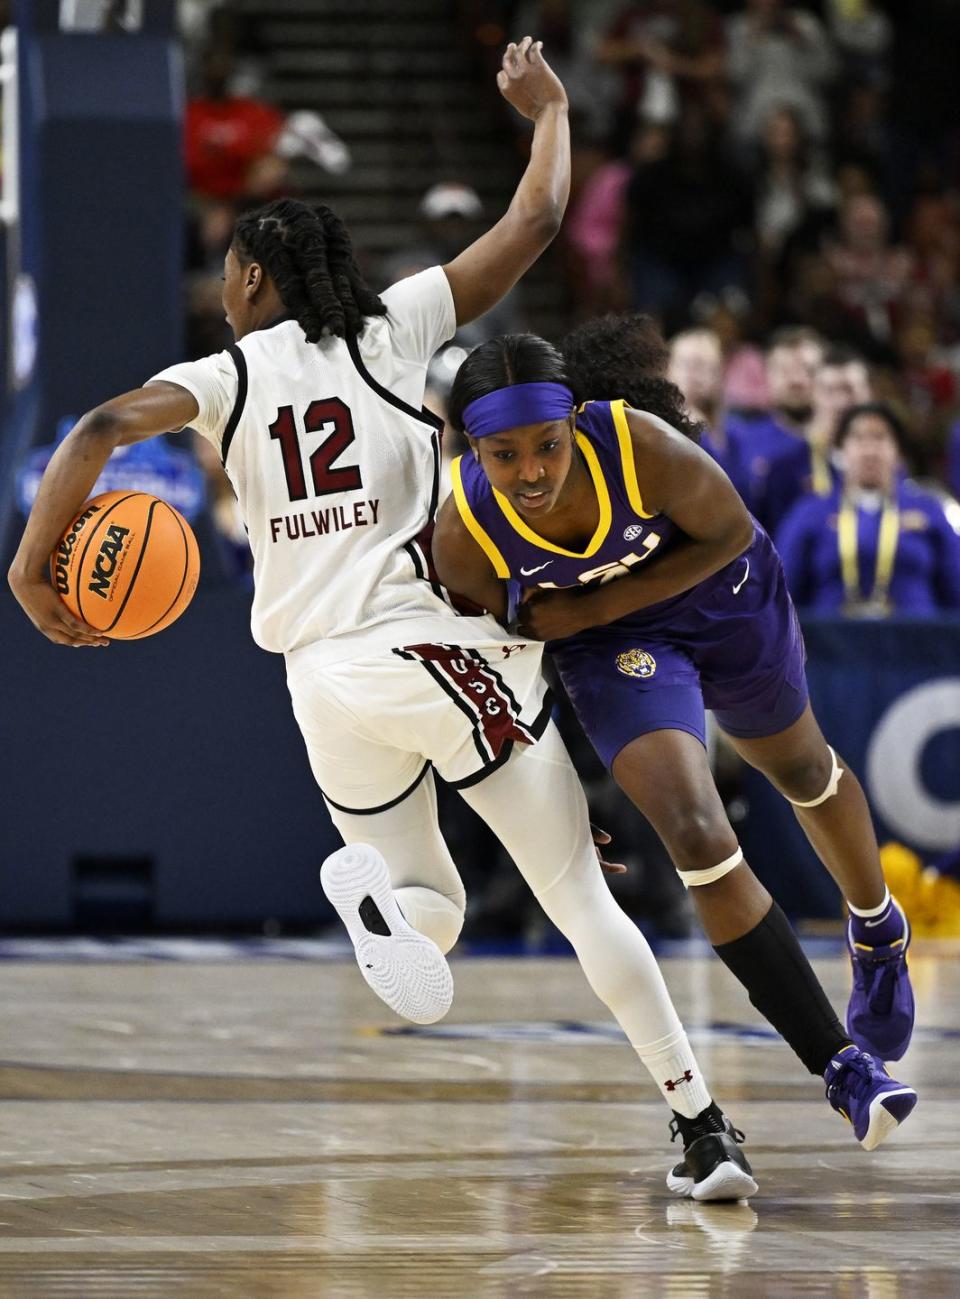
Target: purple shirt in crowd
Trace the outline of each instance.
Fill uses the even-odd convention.
[[[725,428],[728,449],[719,461],[741,494],[748,508],[769,532],[774,522],[770,517],[769,480],[774,465],[783,458],[797,455],[797,448],[805,445],[803,439],[783,426],[772,412],[746,414],[734,413],[727,416]]]
[[[960,537],[949,521],[940,500],[908,480],[900,480],[895,497],[900,511],[898,540],[888,595],[894,612],[915,617],[960,608]],[[838,539],[839,491],[830,497],[802,496],[782,524],[775,538],[792,596],[798,608],[833,614],[842,609],[846,601]],[[871,598],[877,566],[877,552],[882,510],[857,506],[858,563],[861,599]]]

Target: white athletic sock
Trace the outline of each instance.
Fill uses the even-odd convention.
[[[711,1104],[712,1098],[685,1033],[681,1031],[656,1043],[643,1046],[635,1045],[635,1049],[654,1080],[670,1108],[687,1118],[693,1119]]]
[[[884,897],[881,903],[875,907],[867,909],[854,907],[849,901],[845,903],[852,914],[865,919],[871,919],[880,916],[887,908],[891,904],[892,899],[889,888],[885,888],[885,892]]]

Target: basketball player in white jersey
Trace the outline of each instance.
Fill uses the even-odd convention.
[[[344,226],[329,209],[281,199],[241,218],[225,263],[224,307],[238,342],[224,353],[163,370],[142,388],[106,402],[81,419],[50,461],[10,574],[10,585],[34,624],[52,640],[69,645],[105,645],[103,636],[71,616],[47,582],[47,558],[114,448],[189,425],[216,445],[239,498],[254,558],[253,636],[264,649],[284,654],[293,708],[332,819],[348,845],[325,862],[321,882],[349,929],[363,976],[390,1007],[418,1023],[439,1019],[451,1005],[452,980],[445,956],[458,938],[466,903],[461,881],[438,828],[432,767],[454,786],[500,837],[552,921],[569,939],[596,994],[609,1006],[671,1107],[685,1154],[667,1178],[672,1191],[702,1200],[749,1196],[757,1188],[731,1125],[713,1102],[649,948],[607,890],[594,849],[582,789],[552,721],[540,669],[540,646],[511,635],[485,613],[459,617],[430,573],[428,536],[437,504],[440,422],[421,408],[428,360],[457,327],[494,306],[549,243],[562,219],[569,188],[569,141],[564,90],[529,37],[506,51],[497,82],[506,99],[535,124],[529,164],[504,218],[456,259],[395,284],[379,298],[361,280]]]

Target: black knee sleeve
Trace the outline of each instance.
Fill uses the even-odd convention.
[[[774,901],[767,914],[754,929],[740,938],[713,949],[748,992],[750,1002],[778,1032],[812,1074],[822,1075],[831,1057],[850,1042],[786,917]]]

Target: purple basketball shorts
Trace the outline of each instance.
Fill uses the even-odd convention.
[[[564,685],[587,736],[608,768],[624,746],[642,734],[661,729],[683,729],[705,742],[705,708],[711,708],[721,729],[736,738],[758,738],[776,734],[793,724],[803,712],[808,698],[803,637],[776,551],[766,534],[758,525],[752,545],[733,562],[685,594],[608,625],[594,628],[549,646]]]

